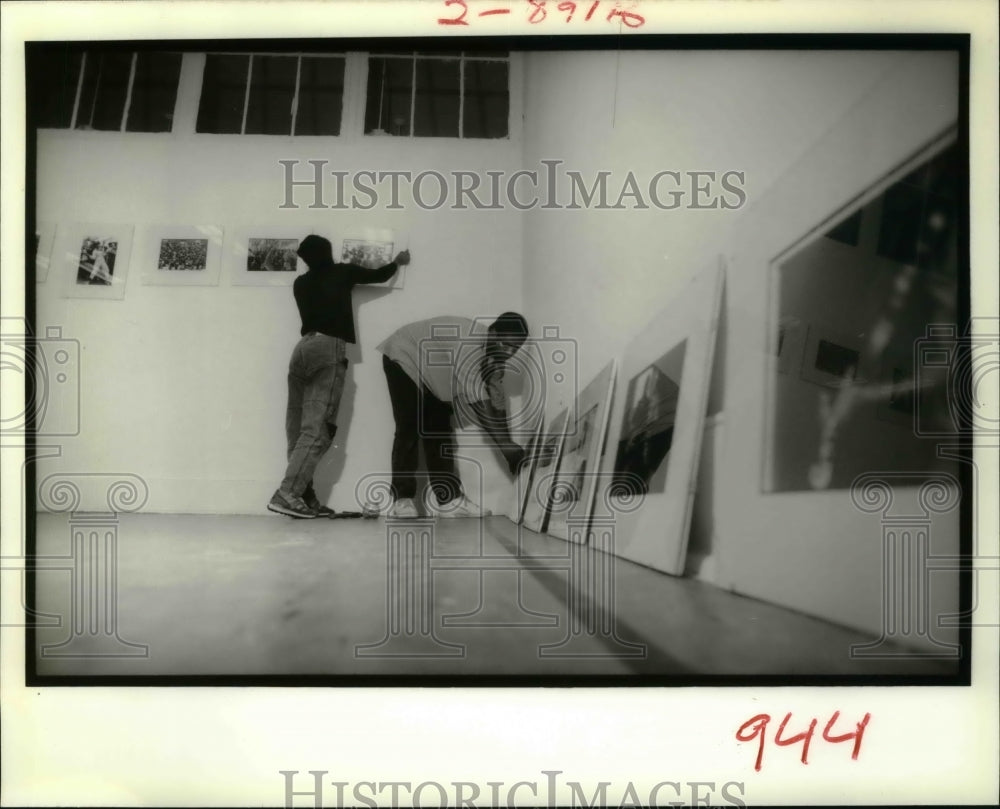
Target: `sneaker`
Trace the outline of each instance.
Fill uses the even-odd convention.
[[[300,519],[312,519],[318,516],[316,511],[310,508],[302,498],[284,494],[279,490],[276,491],[267,505],[267,510],[277,513]]]
[[[302,499],[309,508],[315,512],[318,517],[334,518],[337,514],[333,509],[321,504],[310,485],[303,494]]]
[[[427,499],[427,505],[430,513],[440,518],[478,518],[492,515],[489,509],[484,509],[463,494],[445,503],[439,503],[433,493],[429,493]]]
[[[419,517],[414,500],[411,498],[403,498],[394,502],[386,514],[387,518],[404,519],[411,519]]]

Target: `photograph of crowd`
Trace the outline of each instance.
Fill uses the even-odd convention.
[[[117,238],[97,238],[86,236],[82,241],[78,262],[76,284],[88,285],[111,286],[118,246]]]
[[[666,489],[667,466],[666,459],[672,443],[686,346],[685,340],[630,380],[627,391],[625,412],[623,417],[614,470],[615,486],[631,494],[664,493]]]
[[[157,265],[157,270],[172,271],[203,271],[207,267],[209,243],[207,239],[162,238],[160,244]]]
[[[394,255],[393,250],[394,246],[393,242],[363,240],[359,239],[343,239],[341,261],[361,266],[367,269],[375,269],[390,263]]]
[[[248,242],[247,267],[248,272],[289,272],[293,273],[297,271],[297,251],[299,244],[298,239],[276,238],[250,238]]]

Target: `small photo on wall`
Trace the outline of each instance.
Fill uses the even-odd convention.
[[[277,232],[263,228],[244,230],[236,234],[226,247],[227,261],[231,265],[232,282],[237,285],[278,286],[289,286],[305,267],[298,258],[297,251],[303,235],[293,232]]]
[[[34,241],[35,257],[35,266],[36,284],[44,283],[47,279],[52,256],[52,251],[56,229],[54,224],[48,223],[39,223],[36,229]]]
[[[391,263],[398,252],[404,249],[401,237],[390,229],[369,228],[360,231],[352,230],[343,238],[337,260],[342,263],[350,263],[369,269],[377,269]],[[389,281],[371,285],[376,287],[400,289],[404,287],[406,266],[399,268],[394,276]]]
[[[148,285],[205,286],[218,284],[223,231],[220,227],[205,225],[193,226],[171,226],[151,228],[149,232],[149,250],[143,266],[143,283]]]
[[[173,272],[202,272],[207,268],[208,246],[208,240],[200,238],[168,238],[160,240],[156,270],[160,271]]]
[[[295,273],[297,269],[297,251],[299,244],[298,239],[290,239],[259,237],[254,237],[249,239],[246,268],[247,272],[274,273]]]
[[[76,284],[112,286],[119,243],[117,239],[113,237],[103,238],[99,237],[85,237],[81,245],[78,261]]]
[[[375,269],[392,262],[394,242],[369,241],[357,239],[344,239],[342,247],[341,261],[345,263],[351,263],[370,269]]]
[[[64,297],[120,299],[124,297],[132,238],[132,225],[74,225],[67,228],[66,233],[60,235],[59,255],[63,273],[62,288]]]

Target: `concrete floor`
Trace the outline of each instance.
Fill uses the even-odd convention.
[[[607,555],[519,528],[503,517],[390,525],[384,520],[298,521],[276,516],[118,515],[38,515],[36,605],[55,624],[36,631],[38,676],[190,676],[523,675],[532,678],[610,675],[615,683],[637,675],[692,681],[701,676],[804,675],[929,675],[954,673],[948,664],[932,660],[851,660],[848,647],[874,638],[696,581],[671,577]]]

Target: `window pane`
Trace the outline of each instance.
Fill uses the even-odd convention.
[[[87,57],[83,83],[76,123],[76,129],[90,129],[108,131],[120,131],[133,55],[129,53],[102,53],[90,51]]]
[[[295,135],[339,135],[342,109],[344,68],[345,61],[341,58],[303,57],[301,61],[299,95],[295,127]]]
[[[503,138],[508,136],[509,103],[508,80],[508,62],[471,61],[465,63],[465,75],[463,121],[463,136],[467,138]]]
[[[460,88],[460,62],[456,60],[418,59],[416,65],[416,96],[415,101],[413,134],[417,136],[440,136],[459,137],[458,125]]]
[[[387,58],[370,58],[369,63],[365,123],[365,134],[379,130],[396,135],[409,135],[413,61],[412,59]]]
[[[253,56],[250,91],[245,130],[245,134],[256,134],[287,135],[291,134],[291,112],[295,89],[297,65],[297,58],[286,56]]]
[[[76,96],[80,69],[83,57],[82,51],[68,51],[32,50],[27,63],[27,99],[30,105],[29,110],[36,116],[33,122],[39,127],[56,128],[69,128],[72,123],[72,114]]]
[[[206,59],[196,127],[196,131],[202,133],[240,133],[242,124],[249,56],[245,55],[215,55],[209,54]]]
[[[180,53],[140,53],[137,57],[136,66],[126,127],[127,131],[140,132],[171,132],[182,58]]]

